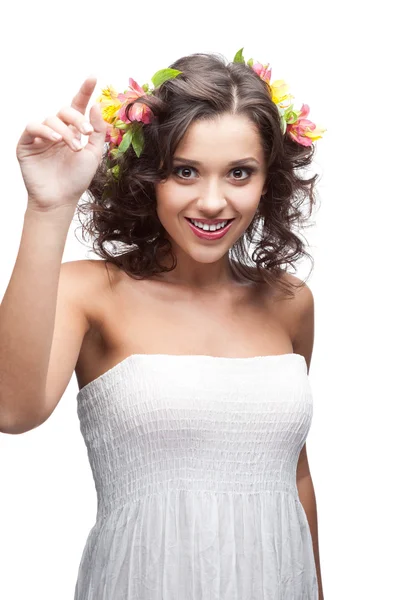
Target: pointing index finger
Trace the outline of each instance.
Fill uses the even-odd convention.
[[[97,81],[96,76],[89,76],[83,83],[77,93],[73,98],[71,104],[72,108],[76,109],[83,114],[85,114],[87,107],[96,85]]]

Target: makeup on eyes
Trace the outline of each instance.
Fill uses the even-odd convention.
[[[246,181],[250,179],[251,175],[257,171],[257,169],[253,167],[238,164],[231,169],[230,168],[230,173],[236,170],[245,171],[248,173],[248,176],[244,178],[238,178],[232,177],[232,179],[239,182],[242,181]],[[197,171],[196,167],[189,164],[182,165],[173,165],[173,174],[177,175],[181,179],[190,181],[193,178],[187,177],[183,177],[178,175],[178,171],[188,169],[193,171]]]

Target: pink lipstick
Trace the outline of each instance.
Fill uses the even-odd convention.
[[[234,219],[230,220],[223,228],[213,231],[207,231],[203,230],[195,226],[186,216],[185,218],[191,229],[196,236],[202,239],[209,240],[214,240],[222,238],[229,230],[233,223]],[[220,219],[215,221],[215,224],[224,220]]]

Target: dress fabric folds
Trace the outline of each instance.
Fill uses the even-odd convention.
[[[313,402],[306,362],[303,356],[293,353],[245,358],[231,358],[201,355],[133,354],[83,387],[77,394],[77,410],[97,493],[97,516],[83,549],[76,582],[74,600],[318,600],[318,585],[310,529],[296,486],[296,470],[299,453],[307,438],[313,416]]]

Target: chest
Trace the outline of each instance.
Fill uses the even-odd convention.
[[[129,287],[119,286],[101,307],[101,317],[92,336],[93,344],[101,344],[102,350],[122,356],[133,353],[196,354],[208,354],[218,356],[245,356],[270,354],[291,351],[290,328],[288,315],[282,304],[274,303],[258,289],[246,288],[230,291],[211,292],[198,294],[157,285],[148,280]]]

